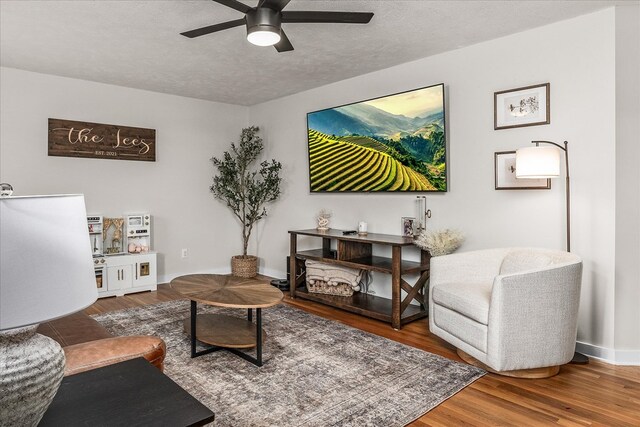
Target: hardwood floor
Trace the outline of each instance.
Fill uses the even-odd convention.
[[[464,389],[411,424],[415,427],[432,426],[483,426],[487,425],[518,426],[550,425],[577,426],[640,426],[640,367],[616,366],[593,360],[587,365],[563,365],[558,376],[546,379],[520,379],[488,374]],[[424,319],[408,324],[399,331],[394,330],[387,324],[309,301],[285,297],[286,303],[314,314],[337,321],[436,354],[459,361],[455,348],[428,332],[428,320]],[[149,292],[99,300],[85,311],[89,314],[95,314],[178,299],[183,297],[165,285],[159,285],[157,292]]]

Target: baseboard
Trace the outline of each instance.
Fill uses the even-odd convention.
[[[619,350],[603,347],[581,342],[576,342],[576,351],[585,355],[611,364],[617,365],[640,366],[640,350]]]

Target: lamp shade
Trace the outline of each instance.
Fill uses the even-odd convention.
[[[62,195],[58,196],[36,196],[0,198],[0,331],[35,324],[67,315],[87,307],[97,299],[97,292],[90,240],[86,220],[84,195]]]
[[[533,179],[558,177],[560,174],[560,153],[557,148],[550,146],[536,146],[534,147],[521,148],[516,151],[516,178],[524,178]]]

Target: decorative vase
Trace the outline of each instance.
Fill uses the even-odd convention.
[[[257,274],[257,262],[258,258],[256,256],[248,255],[237,255],[232,257],[231,263],[232,265],[232,275],[234,276],[248,278],[255,277]]]
[[[36,426],[44,414],[56,394],[64,375],[65,359],[64,353],[59,344],[52,339],[36,333],[37,325],[0,332],[0,425],[13,426]]]

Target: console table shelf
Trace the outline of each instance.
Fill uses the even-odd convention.
[[[361,315],[390,323],[392,320],[392,300],[368,294],[357,292],[350,297],[313,293],[308,292],[306,287],[296,289],[296,297],[321,303],[328,305]],[[401,316],[401,324],[405,324],[426,316],[420,306],[413,305],[409,305],[405,311]]]
[[[290,277],[298,278],[290,286],[291,298],[298,297],[322,303],[383,321],[390,322],[393,328],[398,329],[404,324],[427,316],[425,291],[425,287],[429,277],[430,255],[427,251],[421,251],[421,262],[402,260],[402,247],[413,246],[413,239],[409,237],[371,233],[365,236],[353,235],[343,235],[341,230],[330,230],[322,232],[312,229],[306,230],[290,231]],[[389,274],[392,276],[392,298],[388,299],[361,293],[348,297],[311,293],[306,288],[304,275],[298,274],[295,258],[311,260]],[[322,249],[297,251],[298,235],[322,238]],[[374,245],[391,246],[392,258],[372,255]],[[419,278],[413,286],[402,278],[402,274],[420,274]],[[336,250],[331,250],[331,241],[336,240]],[[409,304],[414,300],[418,302],[420,306]]]
[[[336,259],[332,257],[332,253],[321,249],[316,249],[312,250],[302,251],[297,252],[298,258],[301,258],[319,261],[330,264],[336,264],[348,267],[368,270],[391,274],[393,269],[392,258],[376,256],[369,256],[351,259]],[[421,263],[412,261],[401,260],[401,270],[402,274],[418,273],[424,269]]]

